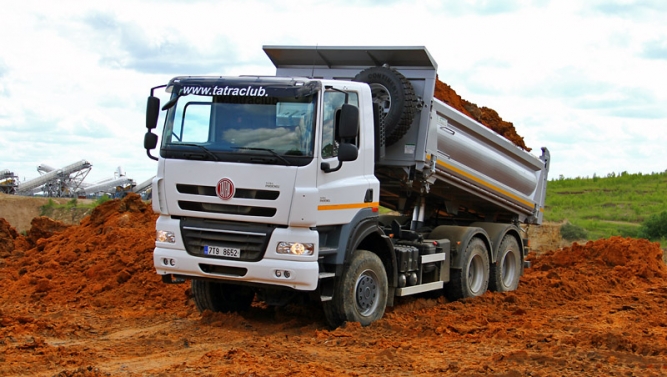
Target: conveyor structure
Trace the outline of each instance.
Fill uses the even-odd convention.
[[[114,197],[118,191],[119,186],[124,191],[128,186],[132,187],[136,185],[133,180],[124,176],[123,176],[108,180],[107,180],[88,186],[84,187],[79,190],[79,195],[92,196],[101,196],[105,194],[109,194]]]
[[[24,182],[19,182],[16,193],[20,195],[31,196],[41,192],[46,196],[53,197],[70,197],[75,196],[85,178],[92,168],[92,164],[85,160],[81,160],[59,169],[55,169],[47,165],[40,165],[37,170],[42,174],[38,177]]]
[[[145,200],[151,199],[152,186],[152,182],[154,177],[152,177],[137,185],[133,188],[133,192],[138,194]]]

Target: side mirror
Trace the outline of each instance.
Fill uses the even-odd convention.
[[[146,149],[148,157],[149,157],[154,160],[158,160],[159,159],[151,155],[150,151],[155,148],[156,148],[158,140],[158,135],[152,133],[151,130],[148,130],[145,135],[144,140],[144,148]]]
[[[336,139],[340,143],[338,147],[338,159],[339,163],[337,167],[331,168],[328,162],[321,162],[321,170],[327,173],[338,171],[342,166],[343,162],[355,161],[358,157],[358,149],[354,143],[359,131],[359,110],[356,106],[348,104],[343,104],[341,108],[336,115],[335,135]]]
[[[147,129],[151,130],[156,128],[159,115],[160,108],[160,102],[159,97],[149,96],[147,101],[146,116],[146,125]]]
[[[152,150],[152,149],[156,148],[158,140],[158,135],[152,133],[152,132],[148,131],[145,135],[144,142],[144,148],[148,150]]]
[[[347,143],[339,144],[338,151],[338,160],[341,162],[347,162],[356,160],[358,156],[358,150],[356,146],[352,144]]]
[[[331,168],[328,162],[321,162],[321,169],[326,173],[335,172],[341,169],[343,162],[355,161],[358,157],[358,151],[357,147],[353,144],[349,143],[343,143],[338,146],[338,159],[339,163],[335,168]]]
[[[353,139],[357,137],[359,129],[359,110],[356,106],[348,104],[343,104],[340,111],[339,118],[338,127],[338,131],[337,136],[340,137],[341,141],[344,142],[348,139]]]

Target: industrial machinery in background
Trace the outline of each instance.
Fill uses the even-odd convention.
[[[91,184],[85,184],[78,190],[78,196],[90,198],[91,197],[100,197],[104,195],[108,195],[113,198],[118,198],[123,197],[135,186],[135,182],[126,176],[125,171],[119,166],[114,173],[114,177]]]
[[[0,193],[30,196],[87,198],[92,199],[101,197],[106,195],[112,198],[122,198],[129,192],[134,192],[142,196],[145,200],[150,199],[152,177],[138,185],[131,178],[127,177],[123,168],[119,166],[115,171],[113,177],[92,183],[83,182],[92,168],[92,164],[84,159],[61,168],[55,168],[46,164],[42,164],[37,167],[37,171],[41,176],[21,182],[18,176],[11,170],[7,169],[0,171]]]
[[[18,177],[14,173],[7,169],[0,171],[0,193],[11,194],[15,194],[18,187]]]
[[[152,180],[156,177],[152,177],[136,185],[133,189],[133,191],[141,196],[143,200],[149,200],[151,199],[152,189]]]
[[[81,160],[59,169],[55,169],[47,165],[40,165],[37,170],[41,174],[39,177],[28,180],[24,182],[19,182],[16,192],[18,195],[29,196],[33,196],[39,193],[43,196],[54,197],[75,197],[83,181],[92,168],[92,164],[85,160]]]

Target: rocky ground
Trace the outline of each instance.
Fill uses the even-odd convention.
[[[164,285],[153,270],[152,259],[155,213],[134,194],[123,199],[103,203],[78,225],[68,225],[45,218],[36,218],[24,236],[6,221],[0,219],[0,376],[164,376],[183,375],[220,376],[447,376],[659,376],[667,374],[667,272],[659,245],[644,240],[616,238],[558,248],[531,257],[532,267],[526,270],[518,290],[507,294],[489,293],[471,300],[448,302],[442,297],[412,297],[399,300],[380,321],[364,328],[352,323],[337,329],[328,329],[319,305],[298,305],[275,309],[256,304],[245,314],[198,313],[191,299],[189,285]]]

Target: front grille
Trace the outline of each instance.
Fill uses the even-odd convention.
[[[180,223],[183,240],[187,252],[195,256],[244,261],[257,261],[262,258],[271,235],[275,227],[270,225],[242,223],[205,219],[182,218]],[[219,256],[212,256],[204,254],[204,246],[215,246],[223,248],[235,248],[240,250],[240,258],[235,258]]]
[[[250,216],[261,217],[272,217],[276,214],[277,210],[276,208],[263,207],[239,205],[234,205],[211,203],[206,203],[187,201],[178,201],[178,204],[181,209],[185,210],[201,212]]]
[[[238,188],[235,191],[234,198],[268,200],[276,200],[280,193],[280,191],[272,190],[250,189]],[[186,194],[208,196],[217,196],[215,186],[206,186],[182,184],[177,184],[176,186],[178,193]]]

